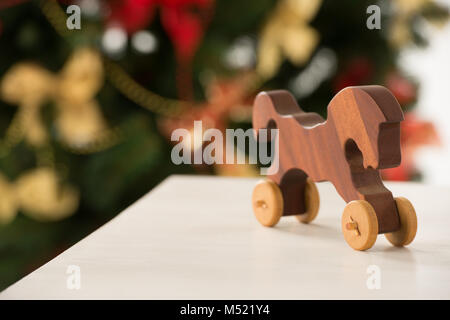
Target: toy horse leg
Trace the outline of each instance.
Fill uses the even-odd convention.
[[[375,212],[377,218],[378,228],[378,234],[393,232],[399,230],[400,226],[399,216],[392,193],[382,185],[375,184],[370,186],[362,188],[353,187],[352,196],[346,196],[342,198],[348,203],[356,200],[365,200],[371,205]],[[346,192],[349,193],[349,186],[346,186]]]
[[[377,217],[379,234],[396,231],[400,228],[399,217],[395,202],[391,192],[384,186],[378,169],[369,168],[365,168],[363,164],[363,156],[361,152],[354,141],[348,141],[346,144],[345,157],[345,161],[340,161],[341,166],[339,179],[335,179],[334,183],[339,192],[346,202],[354,200],[364,200],[369,202],[375,211]]]
[[[291,169],[286,171],[280,169],[279,173],[272,175],[258,183],[253,190],[252,201],[254,213],[257,219],[262,225],[270,227],[276,225],[282,216],[294,215],[301,223],[308,223],[314,220],[318,213],[320,201],[318,191],[316,186],[312,179],[308,178],[305,172],[299,169]]]
[[[399,230],[400,226],[399,216],[395,202],[391,192],[386,189],[386,191],[378,193],[361,195],[362,199],[367,201],[371,204],[374,209],[377,216],[378,226],[378,234],[393,232]]]
[[[332,181],[336,189],[341,196],[347,203],[342,216],[342,230],[345,239],[350,246],[357,250],[366,250],[373,246],[377,238],[378,234],[386,233],[387,234],[400,232],[400,224],[399,213],[394,199],[391,192],[383,185],[378,170],[370,168],[356,167],[351,164],[345,169],[340,170],[341,174],[338,179]]]
[[[281,178],[276,181],[279,186],[283,196],[283,201],[284,205],[283,216],[296,215],[300,214],[305,213],[306,209],[305,200],[304,196],[307,177],[306,173],[299,169],[291,169],[284,174]]]
[[[303,170],[296,168],[292,168],[288,170],[280,170],[281,173],[270,177],[275,184],[278,185],[282,196],[283,207],[282,214],[284,216],[290,216],[294,215],[301,223],[309,223],[314,220],[318,213],[320,202],[318,190],[314,182]]]

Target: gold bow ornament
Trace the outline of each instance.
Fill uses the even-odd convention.
[[[389,41],[394,47],[399,48],[409,44],[412,41],[413,37],[411,30],[412,29],[411,24],[417,16],[423,13],[424,10],[434,11],[435,15],[431,16],[423,15],[423,18],[434,26],[439,28],[444,27],[448,20],[448,11],[442,8],[437,2],[430,0],[396,0],[392,2],[393,10],[393,14],[392,23],[389,30]],[[436,14],[437,11],[441,11],[440,14]]]
[[[26,141],[34,146],[39,146],[48,141],[48,134],[40,116],[40,110],[45,101],[54,100],[57,111],[55,122],[59,138],[64,142],[73,146],[83,146],[89,144],[107,127],[99,107],[94,97],[103,84],[103,66],[99,53],[93,49],[83,48],[75,51],[59,74],[54,74],[35,64],[29,63],[20,63],[12,66],[3,79],[0,85],[0,92],[2,97],[6,102],[18,105],[19,109],[13,122],[19,120],[21,134]]]
[[[20,210],[28,216],[39,221],[55,221],[63,219],[69,216],[75,212],[78,206],[79,198],[79,193],[74,187],[60,183],[55,171],[48,167],[42,167],[28,171],[21,176],[13,183],[11,182],[0,172],[0,193],[3,195],[0,198],[0,223],[5,224],[12,221]]]
[[[282,0],[278,2],[274,11],[269,18],[262,31],[258,51],[258,57],[257,72],[264,78],[270,78],[277,72],[285,56],[290,61],[296,65],[301,65],[307,62],[319,41],[319,33],[307,24],[316,16],[322,1],[320,0]]]

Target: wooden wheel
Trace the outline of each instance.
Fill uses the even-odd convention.
[[[306,212],[295,217],[302,223],[309,223],[315,219],[319,211],[320,199],[319,195],[318,190],[315,183],[308,177],[306,181],[305,192],[304,196],[305,202]]]
[[[342,231],[346,241],[353,249],[362,251],[371,248],[375,242],[378,234],[378,223],[375,211],[368,201],[362,200],[356,200],[348,203],[345,208],[342,217]]]
[[[417,230],[417,218],[415,210],[413,206],[409,200],[403,197],[396,197],[395,200],[399,215],[400,221],[400,229],[397,231],[385,234],[385,236],[389,242],[390,242],[395,246],[404,246],[410,244],[414,240]]]
[[[271,227],[277,224],[282,215],[283,211],[283,201],[282,194],[277,184],[270,179],[266,179],[258,183],[255,187],[253,191],[252,200],[253,210],[256,217],[259,222],[264,226]]]

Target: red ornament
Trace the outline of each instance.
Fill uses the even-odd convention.
[[[174,45],[178,59],[182,62],[191,60],[203,36],[206,25],[209,21],[212,12],[213,0],[161,0],[161,19],[163,25]]]
[[[169,138],[171,137],[172,131],[178,128],[184,128],[188,130],[192,129],[195,120],[199,120],[203,121],[203,129],[215,128],[220,130],[224,133],[231,114],[237,110],[247,109],[251,111],[253,96],[248,93],[248,89],[253,80],[252,74],[248,73],[243,73],[231,79],[214,79],[210,81],[206,90],[207,101],[201,104],[187,108],[180,116],[173,118],[162,118],[159,122],[159,126],[163,134]]]
[[[108,20],[108,24],[118,24],[124,28],[128,33],[133,33],[137,31],[146,27],[150,22],[153,18],[155,9],[155,0],[123,0],[119,1],[111,1],[110,6],[111,13]]]
[[[416,97],[416,93],[417,91],[416,86],[407,79],[396,72],[392,72],[387,76],[386,81],[386,87],[391,91],[398,101],[402,106],[406,105],[414,101]]]
[[[122,0],[110,2],[111,14],[108,20],[108,24],[118,24],[127,30],[128,33],[132,33],[144,28],[151,22],[154,16],[155,7],[159,6],[162,24],[170,39],[174,47],[178,65],[177,78],[178,91],[181,98],[188,100],[192,100],[193,91],[192,87],[191,70],[191,64],[194,56],[203,37],[206,27],[210,20],[213,10],[214,4],[214,0]]]
[[[119,24],[128,31],[126,32],[133,33],[144,28],[153,20],[155,8],[159,5],[161,12],[161,18],[162,24],[174,45],[177,56],[180,60],[187,61],[191,60],[203,36],[205,28],[210,19],[214,3],[214,0],[122,0],[120,1],[110,1],[110,7],[111,13],[108,20],[108,24]]]
[[[386,180],[405,181],[410,180],[417,171],[414,162],[414,156],[417,149],[425,145],[439,145],[439,139],[436,131],[432,123],[430,122],[419,120],[413,113],[405,113],[405,120],[401,124],[401,139],[402,161],[399,167],[382,170],[382,175]]]
[[[212,12],[213,0],[161,0],[161,18],[162,24],[169,36],[174,46],[176,57],[178,62],[177,81],[178,95],[185,100],[193,100],[193,93],[191,67],[192,61],[203,36],[206,26],[209,22]]]
[[[368,58],[364,57],[359,57],[351,60],[341,73],[340,72],[334,81],[334,86],[335,92],[338,92],[344,88],[350,86],[360,85],[364,84],[369,81],[373,74],[373,67],[372,63]]]

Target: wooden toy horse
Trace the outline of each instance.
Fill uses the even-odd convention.
[[[405,198],[393,198],[392,193],[384,186],[380,176],[379,169],[395,167],[401,163],[400,140],[400,123],[403,119],[403,113],[398,103],[389,90],[380,86],[361,86],[344,88],[332,99],[328,106],[328,118],[326,122],[319,114],[303,112],[289,92],[281,90],[259,93],[255,100],[253,111],[253,127],[258,138],[258,130],[264,128],[277,128],[279,137],[279,170],[257,185],[254,190],[252,200],[254,213],[261,224],[268,226],[274,226],[282,216],[295,215],[301,222],[308,223],[316,217],[319,207],[319,195],[314,182],[323,181],[331,181],[338,192],[347,203],[342,216],[342,230],[347,243],[356,250],[367,250],[375,243],[378,234],[384,233],[389,241],[394,245],[399,246],[407,245],[414,239],[417,228],[417,220],[413,205]]]

